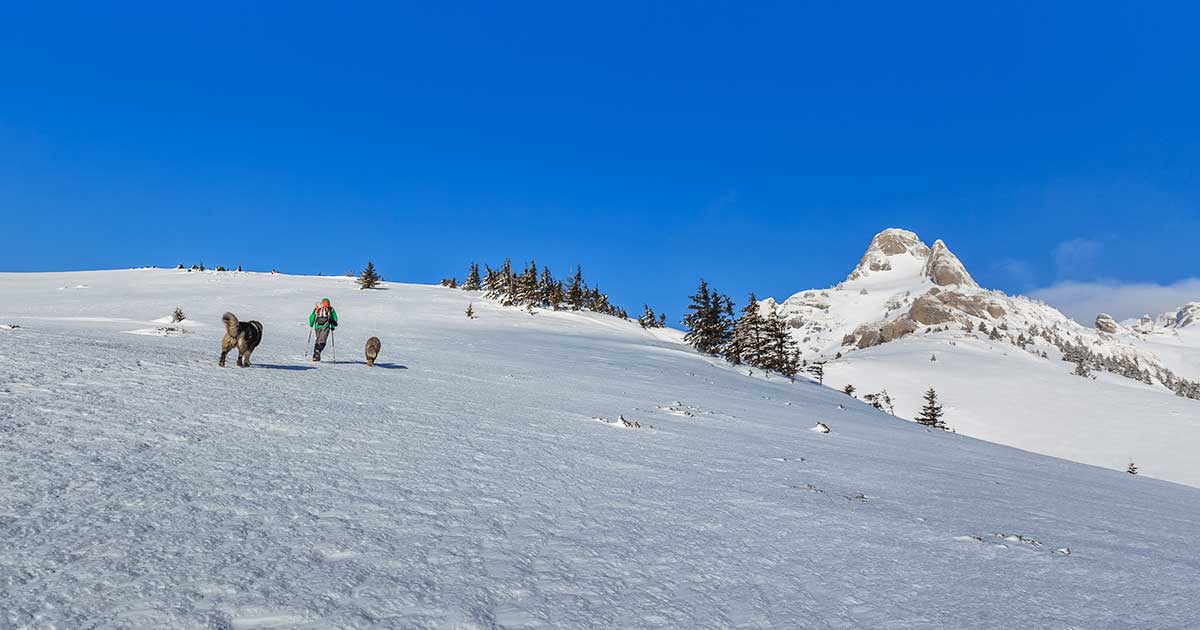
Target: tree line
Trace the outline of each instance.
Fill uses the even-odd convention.
[[[581,266],[577,265],[573,274],[565,280],[556,279],[547,265],[540,267],[532,259],[519,271],[514,270],[511,259],[506,258],[502,265],[495,269],[485,263],[482,272],[477,262],[470,263],[466,277],[461,283],[454,277],[441,279],[442,286],[472,291],[483,291],[486,298],[495,300],[506,306],[526,307],[530,312],[537,307],[555,310],[590,311],[630,320],[625,308],[612,304],[608,295],[596,285],[589,284],[583,275]],[[645,327],[665,326],[666,315],[654,319],[651,325],[644,314],[638,321]],[[653,312],[647,305],[646,310],[652,316]]]
[[[689,312],[682,321],[686,331],[684,340],[702,353],[722,357],[734,365],[746,365],[769,372],[778,372],[792,379],[801,370],[802,362],[799,351],[788,330],[786,322],[772,303],[765,316],[755,294],[750,294],[746,306],[737,314],[734,301],[728,296],[714,290],[702,279],[696,293],[690,296]]]

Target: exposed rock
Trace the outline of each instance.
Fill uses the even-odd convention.
[[[1152,332],[1154,328],[1154,319],[1147,314],[1142,316],[1133,326],[1133,331],[1143,334],[1148,334]]]
[[[959,259],[948,249],[940,239],[935,242],[926,262],[923,273],[939,286],[962,285],[973,287],[978,286]]]
[[[860,326],[853,335],[846,336],[852,344],[857,339],[856,346],[861,349],[892,341],[914,332],[920,327],[916,322],[906,316],[897,319]]]
[[[1101,332],[1111,334],[1116,334],[1119,332],[1120,328],[1119,324],[1108,313],[1100,313],[1095,320],[1095,328]]]
[[[864,277],[875,271],[888,271],[893,268],[888,257],[904,254],[908,254],[921,259],[929,257],[929,249],[914,232],[896,228],[890,228],[876,234],[854,271],[847,277],[848,281]]]
[[[917,322],[927,325],[934,325],[952,321],[962,321],[961,314],[984,318],[1000,318],[1006,314],[1005,309],[985,294],[943,290],[935,287],[915,300],[910,308],[908,317]]]

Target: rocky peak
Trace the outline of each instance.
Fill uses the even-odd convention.
[[[1176,316],[1176,327],[1185,327],[1200,324],[1200,302],[1194,302],[1186,305],[1179,309]]]
[[[853,272],[848,276],[847,280],[852,281],[869,275],[873,272],[892,270],[893,266],[890,257],[906,254],[914,258],[925,260],[929,255],[929,249],[914,232],[896,228],[889,228],[875,235],[866,251]]]
[[[939,286],[956,285],[963,285],[973,287],[978,286],[959,259],[947,248],[941,239],[935,241],[934,245],[928,257],[922,273]]]
[[[1119,332],[1119,325],[1113,317],[1106,313],[1100,313],[1095,320],[1095,328],[1102,333],[1115,334]]]

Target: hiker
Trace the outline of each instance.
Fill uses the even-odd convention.
[[[316,342],[314,347],[312,361],[319,362],[330,333],[338,326],[338,317],[336,311],[332,307],[329,298],[323,298],[314,308],[308,319],[310,327],[315,330]]]

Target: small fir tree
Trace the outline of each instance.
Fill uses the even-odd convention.
[[[475,313],[473,309],[473,304],[470,303],[465,311],[466,316],[470,319],[475,319]]]
[[[477,263],[472,262],[469,267],[469,271],[465,280],[460,287],[464,290],[473,291],[477,291],[481,289],[481,282],[479,268]]]
[[[652,308],[645,304],[644,305],[644,313],[639,317],[638,322],[641,327],[646,329],[659,327],[659,321]]]
[[[1138,475],[1139,470],[1135,463],[1131,461],[1128,466],[1126,472],[1131,475]]]
[[[934,388],[930,387],[924,395],[925,404],[922,408],[920,413],[916,419],[917,422],[928,427],[948,430],[948,427],[942,419],[944,414],[943,408],[938,400],[938,396]]]
[[[367,265],[358,277],[357,281],[361,289],[371,289],[375,288],[381,280],[381,277],[377,274],[372,261],[368,261]]]
[[[815,362],[807,367],[807,371],[817,379],[819,384],[823,384],[824,368],[824,362]]]
[[[849,396],[854,397],[854,393],[857,389],[851,384],[847,384],[843,389],[843,393]]]

